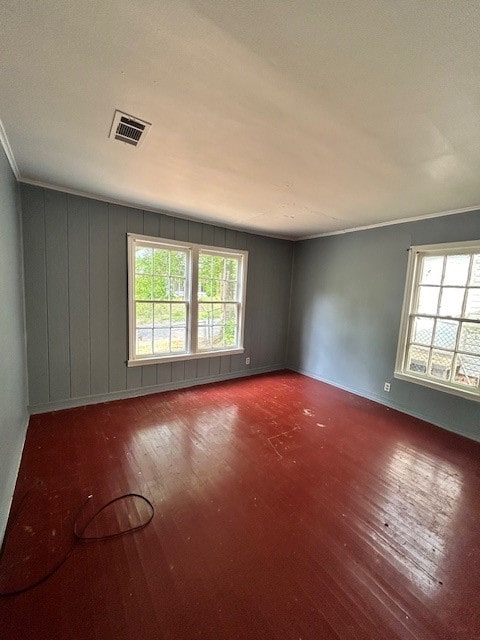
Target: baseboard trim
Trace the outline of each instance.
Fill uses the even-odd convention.
[[[477,436],[473,434],[462,431],[458,429],[454,429],[451,425],[433,420],[432,417],[412,410],[401,403],[393,402],[387,402],[384,397],[373,393],[362,391],[343,385],[334,382],[330,380],[317,375],[310,371],[300,368],[288,366],[288,369],[311,378],[360,397],[371,400],[377,403],[428,423],[448,431],[475,441],[480,442],[480,434]]]
[[[256,368],[245,371],[232,372],[188,380],[179,381],[139,388],[106,393],[102,394],[52,402],[30,406],[29,409],[31,415],[107,402],[153,394],[167,391],[176,390],[218,382],[268,373],[285,369],[285,364],[278,364],[269,366]]]

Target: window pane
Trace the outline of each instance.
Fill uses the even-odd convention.
[[[466,285],[468,276],[470,261],[470,255],[464,255],[449,255],[446,259],[445,271],[443,283],[445,285],[457,285],[462,286]]]
[[[153,327],[153,304],[149,303],[136,303],[136,327]]]
[[[204,279],[210,279],[212,276],[212,256],[204,253],[200,253],[199,258],[199,278]]]
[[[225,258],[218,256],[213,256],[212,261],[212,267],[213,271],[212,276],[215,279],[220,280],[224,278],[224,272]]]
[[[218,325],[220,324],[224,324],[225,320],[224,315],[224,305],[222,304],[213,304],[212,306],[213,318],[213,324]]]
[[[186,282],[184,278],[172,277],[170,280],[170,298],[174,300],[184,300],[186,297]]]
[[[204,325],[209,324],[211,320],[212,312],[212,305],[208,303],[199,303],[198,319],[198,323]]]
[[[170,352],[170,330],[171,329],[167,328],[154,329],[154,348],[156,354],[166,354]]]
[[[439,287],[429,287],[419,286],[418,308],[417,309],[418,313],[422,313],[430,315],[436,315],[438,306],[438,301],[440,289]]]
[[[426,374],[427,370],[430,351],[430,349],[423,347],[411,346],[408,354],[407,369],[412,372]]]
[[[153,249],[146,247],[137,247],[135,251],[135,272],[138,274],[152,274],[153,270]]]
[[[459,323],[454,321],[442,320],[438,319],[436,323],[434,341],[434,346],[446,349],[455,349]]]
[[[153,331],[150,329],[136,329],[136,353],[139,355],[152,355],[152,343]]]
[[[201,279],[198,284],[198,296],[199,300],[205,300],[210,298],[211,294],[211,280]]]
[[[213,327],[212,328],[213,348],[215,349],[219,349],[223,347],[223,326],[215,326]]]
[[[237,341],[236,332],[236,325],[228,324],[225,327],[225,346],[229,347],[231,346],[232,347],[236,346]]]
[[[186,273],[186,254],[183,252],[172,251],[170,257],[171,264],[170,265],[170,275],[178,277],[185,277]]]
[[[225,276],[227,280],[236,281],[238,277],[238,259],[227,259],[225,269],[226,276]]]
[[[142,275],[138,276],[138,274],[135,278],[135,298],[138,300],[152,300],[152,277],[150,276]]]
[[[468,289],[465,313],[465,317],[471,319],[480,319],[480,289]]]
[[[171,328],[171,348],[172,352],[182,352],[186,350],[186,328]]]
[[[469,356],[462,354],[458,354],[455,363],[455,369],[454,382],[471,387],[479,388],[480,372],[480,357],[476,356]]]
[[[480,286],[480,254],[476,254],[471,258],[473,259],[471,275],[470,281],[470,285],[475,286]]]
[[[444,288],[442,291],[440,306],[439,315],[444,316],[458,317],[461,315],[465,290],[462,288]]]
[[[154,276],[153,281],[153,293],[154,299],[159,300],[170,300],[169,283],[169,278],[165,276]]]
[[[211,327],[207,326],[198,326],[198,346],[199,350],[208,350],[212,348],[212,344]]]
[[[227,304],[225,306],[225,346],[236,346],[238,338],[237,327],[238,313],[238,309],[237,305]]]
[[[213,300],[218,301],[222,300],[221,289],[221,281],[217,280],[212,280],[211,283],[211,291],[210,298]]]
[[[223,281],[223,299],[226,301],[235,301],[237,298],[237,286],[235,282]]]
[[[428,256],[423,258],[422,265],[422,274],[420,280],[421,284],[427,284],[440,285],[442,276],[444,257],[442,256]]]
[[[427,345],[431,345],[434,326],[434,322],[435,322],[433,318],[426,318],[418,317],[414,319],[412,335],[412,341],[418,344]]]
[[[171,321],[172,325],[179,325],[186,326],[186,304],[171,304]]]
[[[170,324],[170,309],[171,305],[167,303],[156,303],[154,306],[154,326],[159,328],[171,325]]]
[[[226,304],[225,307],[225,320],[226,324],[235,325],[237,324],[237,310],[238,308],[236,304]]]
[[[462,323],[459,344],[459,350],[469,352],[480,356],[480,325],[471,323]]]
[[[225,258],[217,256],[203,256],[200,254],[200,262],[204,265],[199,271],[198,296],[199,300],[222,301],[232,301],[237,300],[238,290],[238,285],[236,281],[226,278],[227,270],[230,277],[237,277],[238,273],[238,260]],[[210,272],[211,276],[207,277]]]
[[[154,273],[158,275],[165,275],[165,276],[169,274],[169,251],[161,249],[156,249],[154,253]]]
[[[444,380],[449,380],[451,375],[453,358],[453,354],[448,352],[432,350],[432,354],[430,364],[430,375],[433,377]]]
[[[238,304],[212,303],[200,303],[199,307],[198,330],[198,348],[203,351],[223,349],[229,347],[236,347],[238,338],[237,327]]]

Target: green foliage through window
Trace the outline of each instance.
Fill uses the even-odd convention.
[[[188,252],[177,250],[138,246],[135,252],[135,305],[136,327],[136,350],[139,355],[148,355],[182,353],[187,351],[187,262]]]
[[[240,322],[242,314],[242,257],[239,253],[223,255],[212,250],[200,250],[193,255],[188,247],[169,247],[159,242],[157,247],[154,243],[143,244],[134,240],[133,275],[135,354],[140,357],[185,354],[189,353],[190,336],[189,331],[192,302],[196,305],[197,326],[192,329],[196,332],[198,352],[226,350],[238,347],[240,338]],[[190,297],[191,255],[198,256],[198,288],[192,301]]]

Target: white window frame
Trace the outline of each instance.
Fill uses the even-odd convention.
[[[128,367],[142,366],[177,361],[182,361],[210,357],[231,355],[244,353],[244,338],[246,291],[248,260],[248,251],[204,245],[132,233],[127,233],[128,251],[128,297],[129,319],[129,357],[127,363]],[[139,355],[135,354],[136,328],[136,317],[134,288],[135,280],[135,246],[148,246],[159,248],[187,250],[189,257],[187,261],[187,297],[186,301],[188,310],[187,329],[187,353],[159,355]],[[212,350],[199,350],[197,346],[197,327],[199,302],[198,297],[198,265],[200,252],[239,259],[240,263],[239,286],[238,340],[236,347]]]
[[[457,396],[480,402],[480,389],[471,390],[452,381],[437,381],[426,377],[422,374],[406,370],[406,365],[412,324],[411,317],[414,313],[420,282],[420,268],[421,260],[424,256],[468,254],[480,253],[480,240],[474,241],[412,246],[409,250],[406,281],[396,358],[394,377],[403,380],[448,393]],[[480,323],[480,320],[468,319],[468,322]],[[459,337],[460,330],[457,336],[457,345]],[[442,317],[437,314],[434,318]]]

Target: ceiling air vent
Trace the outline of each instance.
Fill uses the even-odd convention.
[[[115,111],[115,112],[109,137],[138,147],[143,143],[151,124],[147,122],[118,110]]]

